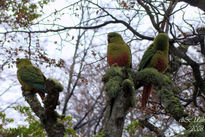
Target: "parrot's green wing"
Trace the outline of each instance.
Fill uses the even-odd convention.
[[[45,85],[44,87],[45,82],[45,78],[46,79],[42,72],[41,71],[41,70],[31,65],[27,66],[25,66],[18,70],[18,74],[21,80],[25,83],[34,88],[39,89],[43,91],[45,91]]]
[[[152,57],[156,52],[157,51],[153,44],[151,44],[147,50],[145,52],[143,56],[139,66],[139,70],[141,70],[145,68],[147,64],[150,60]]]

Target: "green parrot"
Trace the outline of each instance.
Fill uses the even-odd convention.
[[[111,65],[116,64],[119,66],[124,66],[132,68],[130,67],[132,67],[132,63],[131,59],[132,60],[130,47],[126,44],[120,34],[119,34],[115,32],[110,32],[112,33],[108,33],[108,42],[107,55],[107,59],[109,66],[113,66]]]
[[[16,63],[17,67],[17,77],[19,81],[22,86],[22,89],[25,91],[29,91],[38,92],[38,93],[43,101],[44,99],[46,91],[47,93],[46,89],[45,84],[46,79],[44,75],[43,74],[40,69],[32,65],[31,61],[28,59],[18,59]]]
[[[167,69],[169,61],[168,59],[169,49],[169,39],[166,33],[159,33],[155,39],[154,40],[154,41],[148,48],[145,52],[140,63],[139,67],[139,71],[145,68],[149,68],[149,67],[157,69],[159,72],[164,73]],[[150,85],[144,86],[142,97],[142,108],[145,108],[148,101],[149,97],[153,90],[153,86],[151,83]]]
[[[119,34],[115,32],[109,32],[107,36],[108,40],[107,57],[107,61],[110,67],[111,66],[114,64],[115,64],[120,67],[124,66],[127,67],[131,68],[132,66],[132,60],[130,47],[126,44],[120,34]],[[110,101],[110,115],[111,115],[114,102],[115,98],[112,98]]]

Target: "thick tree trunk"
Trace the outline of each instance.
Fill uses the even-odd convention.
[[[125,68],[113,67],[111,67],[107,72],[105,76],[104,75],[104,80],[106,88],[107,102],[108,105],[106,111],[104,129],[104,136],[107,137],[121,137],[122,135],[124,124],[125,119],[129,109],[135,105],[135,89],[134,91],[132,80],[129,73],[129,69]]]
[[[105,137],[121,137],[122,135],[122,134],[124,123],[125,118],[130,107],[128,97],[127,98],[124,91],[120,91],[117,97],[114,99],[113,104],[111,104],[108,106],[106,111],[106,115],[105,119],[106,119],[104,131]],[[111,109],[112,107],[112,111]]]

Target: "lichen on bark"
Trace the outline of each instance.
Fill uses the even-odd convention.
[[[104,132],[104,136],[107,137],[120,137],[122,134],[123,127],[124,125],[124,121],[127,113],[130,108],[135,106],[135,91],[132,78],[131,75],[131,70],[130,68],[122,67],[118,67],[112,66],[110,69],[109,68],[103,78],[103,82],[105,83],[106,93],[107,106],[105,118]]]
[[[63,124],[57,120],[61,117],[60,116],[55,110],[57,106],[59,103],[58,98],[59,100],[59,94],[62,90],[63,92],[63,86],[56,80],[51,79],[47,79],[46,81],[46,85],[47,95],[43,101],[44,106],[42,106],[40,102],[37,98],[34,92],[30,91],[23,91],[23,95],[30,106],[32,110],[39,118],[49,137],[63,137],[65,132],[65,128]]]
[[[138,87],[142,85],[147,85],[151,83],[154,85],[156,85],[155,88],[161,89],[162,87],[166,87],[170,89],[173,89],[173,84],[171,80],[165,75],[157,71],[156,69],[152,68],[146,68],[138,72],[133,74],[134,83],[136,88],[140,88]]]
[[[164,107],[165,111],[171,115],[175,120],[179,122],[180,119],[184,117],[188,116],[188,115],[183,106],[179,101],[179,99],[174,96],[174,94],[177,90],[178,89],[174,88],[174,85],[170,79],[165,75],[157,71],[156,69],[152,68],[147,68],[143,70],[133,74],[134,78],[133,77],[134,81],[135,87],[138,88],[143,85],[147,85],[151,83],[153,84],[159,98],[161,102]],[[186,123],[181,122],[182,126],[184,126],[186,129],[188,124]]]
[[[187,111],[186,113],[185,109],[180,102],[178,98],[175,97],[172,91],[169,91],[165,89],[161,89],[163,90],[160,90],[157,92],[159,97],[161,101],[164,106],[165,110],[169,113],[178,121],[183,117],[184,117],[188,116]]]

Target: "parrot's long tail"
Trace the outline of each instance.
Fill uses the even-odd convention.
[[[153,90],[153,85],[151,84],[147,86],[144,86],[143,90],[142,99],[142,109],[144,109],[145,108],[148,101],[149,97]]]
[[[41,91],[38,91],[38,93],[42,100],[44,100],[45,96],[45,93]]]

